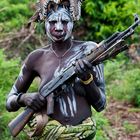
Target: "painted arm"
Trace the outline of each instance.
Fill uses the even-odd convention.
[[[38,75],[36,73],[33,69],[33,65],[32,67],[33,61],[31,64],[31,59],[28,58],[25,62],[21,69],[21,70],[18,77],[11,90],[7,97],[6,106],[7,110],[10,111],[17,111],[20,107],[24,107],[27,106],[33,109],[34,110],[36,110],[42,106],[44,102],[44,98],[43,100],[41,96],[40,98],[40,94],[36,93],[32,94],[25,94],[27,91],[34,78]]]
[[[89,84],[85,85],[83,84],[84,87],[87,94],[86,95],[87,98],[90,103],[94,108],[95,110],[99,112],[103,110],[105,108],[106,104],[105,86],[104,75],[103,70],[104,72],[103,64],[98,64],[100,65],[96,65],[93,70],[92,72],[91,70],[91,72],[93,76],[93,82],[92,80]]]
[[[30,85],[33,80],[34,76],[32,72],[28,69],[26,64],[23,64],[23,65],[17,79],[14,84],[10,92],[7,97],[6,107],[8,111],[16,111],[22,106],[26,106],[23,104],[19,104],[18,102],[19,97],[20,99],[21,94],[27,93],[26,92]]]
[[[103,70],[103,64],[96,65],[95,67],[91,67],[93,66],[88,62],[85,60],[78,60],[76,63],[76,67],[75,72],[76,70],[77,75],[81,80],[81,82],[86,92],[86,97],[89,103],[93,106],[95,110],[99,112],[103,110],[104,109],[106,104],[105,87],[104,77]]]

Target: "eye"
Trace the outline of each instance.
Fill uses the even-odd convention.
[[[69,22],[65,20],[64,21],[63,19],[62,24],[67,24]]]
[[[54,20],[53,21],[49,21],[50,24],[54,24],[58,22]]]

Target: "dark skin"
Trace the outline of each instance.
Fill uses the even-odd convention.
[[[25,65],[22,70],[22,74],[17,80],[15,84],[16,89],[18,93],[22,93],[20,97],[19,97],[17,101],[20,106],[27,106],[31,108],[35,111],[39,111],[46,106],[46,99],[40,95],[40,93],[29,94],[25,94],[29,87],[35,77],[39,76],[41,80],[40,87],[38,88],[41,88],[46,84],[53,78],[55,74],[57,69],[59,73],[64,67],[67,67],[68,62],[69,62],[74,58],[76,59],[77,54],[83,51],[81,48],[86,48],[88,43],[85,44],[85,42],[79,41],[75,41],[71,40],[71,37],[65,40],[64,39],[66,35],[65,33],[63,37],[63,35],[60,33],[64,31],[67,32],[67,27],[66,22],[63,26],[63,30],[51,30],[52,34],[52,35],[56,35],[56,41],[53,41],[49,46],[35,51],[29,55],[25,62]],[[50,115],[50,117],[56,120],[65,125],[67,124],[72,125],[76,125],[80,123],[91,115],[91,105],[95,106],[94,105],[93,103],[98,101],[101,97],[101,92],[100,94],[99,88],[95,83],[96,77],[96,73],[92,68],[91,64],[85,60],[80,59],[75,62],[75,72],[77,73],[77,77],[80,79],[84,80],[84,81],[89,79],[90,77],[91,72],[93,74],[94,80],[87,85],[84,85],[82,82],[74,83],[74,89],[76,93],[79,92],[86,94],[83,96],[81,96],[77,94],[74,95],[76,107],[76,112],[75,110],[74,115],[70,115],[71,111],[71,107],[67,108],[68,115],[64,115],[61,110],[61,106],[59,102],[58,103],[57,98],[54,98],[54,113]],[[8,97],[7,103],[7,109],[10,111],[15,111],[19,108],[17,106],[17,108],[12,105],[12,99],[11,97],[16,97],[14,98],[16,101],[17,97],[16,95],[13,95]],[[67,102],[68,95],[62,91],[58,91],[61,97],[64,101],[66,105],[66,107],[71,105],[69,104],[71,103]],[[54,29],[55,24],[51,24],[51,29]],[[11,104],[11,109],[8,105],[9,101]],[[95,47],[95,43],[93,43],[93,47]],[[56,90],[56,96],[58,92]],[[79,89],[79,91],[76,90]]]
[[[41,82],[40,87],[42,87],[48,82],[52,79],[53,75],[59,64],[58,59],[54,54],[53,52],[48,53],[46,52],[47,48],[44,48],[43,50],[35,52],[35,54],[32,54],[31,58],[27,62],[31,69],[31,71],[28,71],[25,76],[25,80],[26,79],[26,75],[32,71],[36,71],[37,75],[41,78]],[[60,111],[59,111],[57,103],[56,104],[54,109],[54,113],[51,117],[55,119],[60,121],[63,124],[74,124],[74,125],[80,122],[86,118],[91,115],[90,106],[90,104],[86,101],[84,97],[78,96],[76,96],[77,102],[77,106],[79,106],[79,109],[81,105],[82,105],[84,109],[81,110],[81,108],[77,113],[75,116],[75,118],[71,118],[67,117],[61,115]],[[36,94],[26,94],[22,95],[19,101],[20,103],[30,107],[36,111],[40,110],[44,105],[46,100],[41,97],[39,93],[34,93]],[[76,63],[76,72],[81,79],[80,74],[82,77],[84,81],[90,77],[89,72],[89,66],[82,61],[83,60],[78,60]],[[63,64],[66,60],[70,59],[68,58],[74,54],[74,53],[73,49],[62,59],[61,66],[61,67],[65,66]],[[100,98],[98,91],[97,89],[97,91],[93,96],[93,92],[88,94],[95,97],[97,93],[97,97],[96,99]],[[73,44],[74,44],[73,48],[76,47],[79,46],[76,44],[83,44],[82,42],[78,42],[74,41]],[[83,69],[85,74],[85,69],[87,70],[87,73],[86,73],[83,78]],[[91,88],[89,87],[86,88],[90,91]],[[55,51],[57,52],[60,54],[62,53],[59,51]],[[30,61],[34,59],[38,61]],[[48,61],[48,56],[49,58],[50,61]],[[96,90],[96,87],[92,87],[95,88]]]

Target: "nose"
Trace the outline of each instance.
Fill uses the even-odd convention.
[[[63,31],[63,24],[61,22],[57,22],[55,26],[55,30],[60,32]]]

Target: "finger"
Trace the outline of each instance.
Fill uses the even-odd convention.
[[[95,68],[96,67],[93,67],[92,72],[93,76],[96,77],[97,77],[97,72]]]
[[[78,73],[78,71],[75,65],[74,70],[77,75]]]
[[[31,106],[29,107],[35,111],[38,111],[40,109],[36,108],[36,106]]]
[[[43,107],[45,103],[38,99],[37,102],[38,105],[42,107],[42,105]]]
[[[74,70],[77,75],[79,73],[77,67],[78,64],[78,60],[76,60],[74,64]]]
[[[25,102],[25,105],[29,107],[33,106],[31,105],[32,99],[28,98],[27,98]]]
[[[31,101],[27,101],[27,104],[29,105],[26,105],[35,111],[37,110],[36,105],[33,105],[35,104]]]
[[[39,104],[39,106],[43,106],[45,103],[45,98],[39,94],[38,95],[36,99],[37,104]]]
[[[78,73],[82,74],[84,72],[81,68],[80,66],[80,62],[78,61],[77,60],[76,66]]]
[[[92,64],[87,61],[88,60],[83,59],[83,63],[90,69],[92,69]]]
[[[39,94],[39,98],[42,103],[45,103],[46,101],[46,100],[43,96]]]
[[[98,80],[96,68],[94,67],[93,66],[92,74],[93,76],[95,81],[97,81]]]
[[[42,107],[40,103],[36,100],[36,102],[34,102],[32,106],[37,110],[41,109],[41,107]]]
[[[86,70],[83,60],[79,60],[78,63],[79,61],[79,65],[82,71],[85,71]]]

